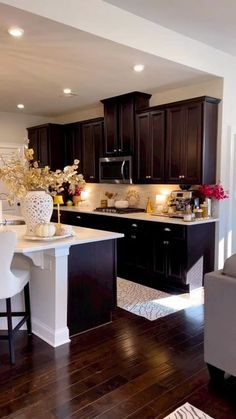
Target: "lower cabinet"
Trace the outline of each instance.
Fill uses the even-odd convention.
[[[215,234],[215,223],[208,223],[192,225],[182,225],[136,220],[104,215],[67,211],[62,211],[61,222],[67,224],[110,231],[119,232],[124,234],[124,238],[117,240],[117,272],[118,276],[155,288],[164,290],[173,289],[187,291],[202,286],[205,273],[214,270]],[[54,210],[53,221],[57,221],[56,214]]]

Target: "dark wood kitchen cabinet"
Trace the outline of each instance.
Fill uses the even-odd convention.
[[[101,102],[104,104],[104,156],[133,155],[134,151],[135,127],[135,112],[138,110],[149,106],[149,100],[151,95],[139,92],[132,92],[127,94],[102,100]]]
[[[65,148],[64,129],[63,125],[49,123],[43,125],[27,128],[28,132],[29,146],[34,149],[34,156],[36,161],[38,161],[40,166],[44,166],[48,165],[53,170],[59,169],[63,169],[64,165]]]
[[[81,159],[82,155],[82,150],[81,131],[81,127],[79,123],[70,123],[72,124],[67,124],[64,126],[65,144],[66,153],[65,154],[65,165],[71,165],[75,159],[79,159],[80,161],[79,168],[79,172],[82,172],[82,163]]]
[[[99,182],[99,159],[102,155],[102,151],[104,126],[103,118],[99,118],[85,123],[81,123],[81,129],[82,151],[82,164],[83,174],[86,182]]]
[[[165,111],[160,109],[160,110],[141,112],[137,113],[136,118],[136,128],[135,151],[135,183],[163,183],[165,180],[164,162],[165,156]]]
[[[201,97],[194,99],[178,102],[166,106],[166,148],[165,171],[165,179],[167,183],[201,184],[206,183],[212,184],[216,182],[216,154],[217,132],[217,126],[218,104],[220,100],[208,97]]]
[[[99,158],[102,154],[103,138],[103,117],[65,125],[66,160],[66,164],[72,164],[74,159],[80,159],[79,172],[83,173],[86,182],[99,182]]]
[[[201,224],[185,225],[129,219],[112,216],[78,212],[66,211],[62,211],[62,215],[61,219],[63,223],[102,230],[118,232],[124,234],[124,238],[119,239],[117,245],[117,270],[118,276],[158,289],[166,290],[173,289],[185,291],[202,286],[204,275],[207,272],[214,270],[215,226],[214,222]],[[53,220],[57,222],[57,212],[54,211]]]

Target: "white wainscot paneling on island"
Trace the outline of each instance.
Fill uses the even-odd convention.
[[[8,226],[0,228],[14,230],[17,234],[17,245],[15,251],[16,256],[28,259],[31,273],[30,288],[33,333],[54,347],[59,346],[70,341],[70,336],[107,323],[111,320],[111,311],[116,305],[116,239],[124,236],[120,234],[79,227],[74,227],[74,236],[58,240],[44,241],[32,241],[24,238],[26,227],[22,226]],[[15,302],[15,309],[19,311],[22,299],[18,298]]]

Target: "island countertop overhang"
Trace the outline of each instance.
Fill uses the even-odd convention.
[[[26,226],[7,226],[7,227],[2,227],[3,231],[6,228],[17,233],[17,242],[15,252],[25,254],[31,252],[36,252],[40,251],[73,246],[102,241],[109,240],[113,240],[121,238],[124,236],[122,233],[118,233],[99,230],[89,228],[79,227],[73,226],[74,235],[69,237],[55,240],[45,241],[43,240],[35,241],[24,238],[26,231]]]

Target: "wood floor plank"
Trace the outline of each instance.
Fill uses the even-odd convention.
[[[54,350],[34,335],[29,343],[25,332],[21,332],[16,340],[17,364],[13,367],[8,364],[8,349],[4,342],[0,346],[0,417],[11,419],[45,419],[84,418],[117,419],[128,418],[133,419],[162,418],[178,406],[188,401],[217,419],[236,419],[235,394],[236,386],[235,379],[228,380],[221,393],[209,385],[208,375],[203,358],[203,306],[183,310],[152,322],[120,309],[114,310],[113,323],[72,338],[72,342]]]

